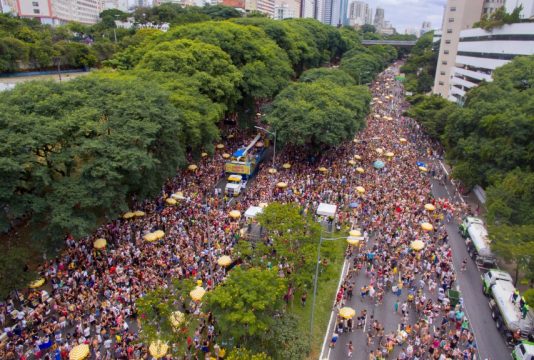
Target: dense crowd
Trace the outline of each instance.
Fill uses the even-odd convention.
[[[285,148],[275,164],[262,164],[258,174],[238,200],[229,201],[222,191],[216,191],[217,184],[224,175],[224,160],[222,154],[246,145],[251,138],[231,129],[225,132],[224,149],[217,149],[214,155],[189,160],[199,166],[195,171],[183,170],[165,184],[159,197],[153,201],[134,202],[133,210],[145,212],[143,216],[114,220],[102,226],[91,236],[84,239],[66,238],[66,248],[59,257],[46,261],[39,272],[48,284],[41,288],[19,293],[2,304],[0,321],[7,338],[0,352],[1,359],[67,359],[70,349],[77,344],[89,343],[93,359],[149,359],[148,348],[138,342],[135,301],[150,290],[164,286],[173,278],[193,278],[201,281],[208,290],[224,279],[224,269],[217,265],[217,258],[224,254],[230,254],[239,237],[240,222],[228,217],[229,210],[245,211],[249,206],[276,201],[299,203],[305,211],[313,213],[321,201],[338,205],[336,223],[362,228],[369,241],[349,253],[353,265],[338,294],[339,307],[359,291],[361,298],[379,303],[387,292],[401,293],[396,310],[402,313],[399,332],[386,332],[378,322],[369,330],[371,359],[387,358],[395,348],[398,359],[419,359],[472,358],[475,348],[473,336],[467,327],[461,306],[451,307],[445,291],[454,286],[455,279],[450,248],[442,224],[459,210],[459,205],[431,197],[429,177],[442,175],[438,169],[428,164],[428,172],[421,172],[417,164],[423,157],[433,159],[436,155],[427,150],[430,146],[415,122],[401,115],[405,104],[400,102],[400,86],[394,81],[395,67],[383,72],[372,86],[374,100],[367,127],[354,141],[313,154],[290,148]],[[188,338],[188,347],[197,359],[204,353],[218,354],[219,350],[211,321],[203,322],[193,338]],[[163,229],[165,237],[157,242],[145,242],[144,234]],[[339,330],[357,328],[362,314],[357,319],[339,320]],[[365,289],[354,289],[353,279],[364,274],[369,278]],[[107,239],[108,245],[104,250],[95,250],[92,243],[99,238]],[[410,242],[417,239],[426,244],[419,253],[410,249]],[[427,232],[420,229],[420,222],[431,222],[436,230]],[[371,166],[376,159],[384,159],[385,168],[378,170]],[[180,192],[177,205],[168,206],[167,199]],[[424,209],[425,202],[434,204],[437,211],[430,213]],[[356,186],[364,186],[365,193],[357,193]],[[383,154],[390,151],[395,155],[388,159]],[[285,182],[287,187],[277,187],[278,182]],[[292,165],[287,169],[282,167],[283,162]],[[265,169],[273,166],[277,168],[276,172]]]

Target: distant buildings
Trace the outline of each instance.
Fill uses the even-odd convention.
[[[523,9],[520,15],[521,18],[526,19],[530,19],[534,18],[534,0],[506,0],[505,6],[508,13],[510,13],[517,7],[522,6]]]
[[[349,24],[352,26],[359,27],[366,24],[371,24],[372,20],[372,11],[368,4],[362,1],[354,1],[350,3],[349,8],[348,14]]]
[[[16,3],[8,0],[0,0],[4,3],[10,3],[13,9],[12,13],[20,17],[33,18],[37,18],[44,24],[58,25],[70,22],[77,22],[85,24],[95,24],[99,19],[99,14],[103,8],[103,4],[101,0],[17,0]]]
[[[426,33],[430,31],[432,31],[432,27],[431,23],[427,21],[423,21],[422,24],[421,29],[419,31],[419,36],[421,36]]]
[[[299,18],[301,11],[301,2],[298,0],[275,0],[274,11],[274,19],[280,20],[290,18]]]
[[[384,16],[385,14],[384,9],[377,7],[376,10],[374,18],[374,22],[373,24],[377,30],[379,33],[381,29],[384,28],[384,20],[385,22]]]

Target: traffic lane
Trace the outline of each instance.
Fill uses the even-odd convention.
[[[473,260],[469,257],[465,243],[458,230],[458,224],[454,218],[446,227],[448,235],[448,239],[453,255],[453,262],[456,272],[460,292],[464,302],[464,306],[476,339],[477,345],[481,359],[498,360],[510,358],[510,350],[507,346],[503,336],[498,330],[491,316],[488,299],[482,292],[482,287],[481,274]],[[432,189],[435,197],[449,197],[447,190],[436,181],[432,180]],[[460,271],[462,263],[465,258],[468,258],[467,267],[466,271]]]

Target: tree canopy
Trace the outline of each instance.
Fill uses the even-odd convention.
[[[438,58],[439,44],[434,44],[433,41],[434,32],[427,32],[417,40],[416,44],[412,49],[406,63],[401,67],[401,71],[406,74],[406,78],[405,87],[407,91],[423,94],[429,92],[432,88],[435,76]]]

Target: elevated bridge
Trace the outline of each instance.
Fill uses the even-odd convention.
[[[415,45],[417,41],[413,41],[393,40],[362,40],[362,44],[365,45],[389,45],[403,47],[411,47]]]

